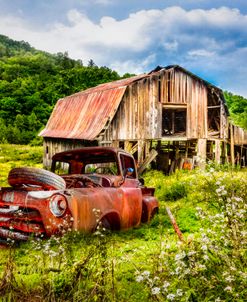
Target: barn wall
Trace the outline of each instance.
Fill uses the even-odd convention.
[[[247,143],[247,132],[243,129],[236,126],[233,126],[233,132],[234,144],[237,145],[246,145]]]
[[[74,140],[66,139],[46,138],[44,138],[43,147],[44,148],[43,163],[44,167],[49,168],[51,165],[51,160],[53,155],[59,152],[80,148],[87,146],[93,145],[97,145],[97,142],[93,141]]]
[[[161,111],[162,107],[157,98],[157,82],[151,77],[134,83],[128,87],[117,112],[112,122],[104,135],[104,140],[139,140],[146,139],[161,138],[161,130],[160,126],[161,120]]]
[[[163,105],[169,107],[169,105],[187,105],[187,123],[186,136],[189,138],[207,138],[207,88],[203,82],[195,79],[189,75],[179,70],[173,70],[162,72],[160,79],[161,81],[161,101]]]
[[[164,71],[141,80],[130,85],[126,91],[122,101],[116,114],[104,136],[104,140],[131,140],[158,139],[162,139],[162,108],[178,108],[181,104],[187,111],[187,138],[191,139],[196,138],[207,138],[207,88],[203,82],[199,81],[180,71],[176,71],[172,69],[171,71]]]

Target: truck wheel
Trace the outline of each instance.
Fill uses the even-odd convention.
[[[118,214],[114,212],[110,213],[109,213],[101,218],[100,220],[101,224],[101,226],[108,230],[114,231],[119,230],[120,230],[120,222]]]
[[[9,184],[13,187],[19,187],[23,185],[30,185],[39,186],[43,188],[45,190],[62,190],[66,188],[66,184],[62,177],[51,172],[43,169],[35,168],[23,167],[25,168],[15,168],[10,171],[8,176],[8,180]]]
[[[160,210],[157,208],[155,208],[152,212],[150,216],[150,219],[151,221],[158,212]]]

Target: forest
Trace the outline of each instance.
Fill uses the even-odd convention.
[[[99,84],[120,79],[118,73],[106,67],[97,67],[91,59],[85,67],[82,61],[70,59],[67,53],[58,53],[54,55],[34,49],[27,43],[14,41],[5,36],[0,35],[0,126],[2,130],[0,136],[0,142],[27,144],[30,143],[35,145],[42,143],[36,137],[38,132],[44,127],[57,100],[63,97]]]
[[[99,67],[91,60],[85,63],[81,60],[74,60],[68,57],[68,53],[62,53],[52,54],[32,48],[26,41],[15,41],[5,36],[0,35],[0,126],[1,130],[0,137],[0,143],[7,143],[41,145],[42,139],[36,136],[45,125],[57,100],[61,98],[74,93],[102,83],[117,80],[121,78],[117,72],[105,66]],[[226,91],[225,96],[231,117],[234,123],[239,126],[247,129],[247,99],[241,96],[236,95]],[[132,76],[128,72],[122,78]]]

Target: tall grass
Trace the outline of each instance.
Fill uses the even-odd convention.
[[[86,235],[71,231],[62,237],[54,236],[47,240],[32,241],[0,250],[0,298],[3,301],[145,301],[245,301],[246,293],[246,211],[247,187],[246,170],[238,171],[209,167],[207,171],[180,171],[168,177],[157,171],[149,171],[144,176],[146,185],[156,187],[156,194],[160,202],[160,210],[149,225],[142,225],[138,228],[122,232],[107,232],[101,227],[96,234]],[[184,236],[184,242],[180,242],[175,234],[165,210],[166,205],[170,207]],[[40,165],[37,159],[28,161],[28,155],[25,160],[25,165],[33,164]],[[17,156],[18,162],[12,161],[12,165],[19,165],[22,150]],[[31,147],[26,153],[32,154]],[[39,155],[43,152],[35,149]]]
[[[38,146],[34,147],[19,145],[0,144],[0,186],[7,186],[7,177],[9,172],[12,168],[24,166],[42,167],[42,157],[43,147]]]

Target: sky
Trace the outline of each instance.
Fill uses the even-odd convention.
[[[34,47],[51,53],[68,52],[70,58],[82,60],[85,66],[91,58],[99,66],[106,66],[116,71],[121,75],[127,72],[138,74],[150,72],[157,66],[179,65],[217,86],[224,90],[247,97],[247,0],[106,0],[0,0],[0,33],[18,41],[24,40]]]

